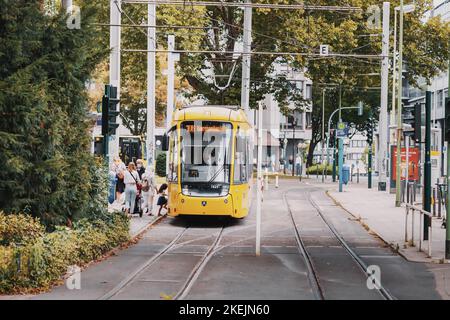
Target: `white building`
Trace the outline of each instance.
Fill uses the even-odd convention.
[[[311,120],[312,106],[312,102],[308,102],[303,111],[293,111],[293,117],[287,117],[281,114],[279,105],[274,96],[271,94],[266,96],[263,102],[265,108],[263,112],[263,127],[266,131],[263,137],[263,167],[267,167],[270,171],[277,171],[282,169],[285,162],[289,165],[289,161],[294,159],[299,152],[299,145],[306,143],[311,140],[312,136]],[[293,69],[286,64],[278,64],[275,69],[273,76],[285,76],[290,81],[295,82],[296,88],[302,92],[304,99],[311,101],[312,97],[312,84],[311,80],[305,77],[303,73]],[[257,120],[257,112],[255,109],[253,118]],[[294,110],[294,103],[290,105]]]

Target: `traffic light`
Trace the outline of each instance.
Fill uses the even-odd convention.
[[[280,138],[279,140],[280,144],[280,148],[283,149],[284,149],[284,139]]]
[[[120,101],[117,97],[117,87],[109,85],[105,85],[105,94],[102,99],[102,136],[112,135],[116,135],[116,131],[119,126],[117,122],[117,117],[121,113],[117,110],[117,106]]]
[[[412,137],[416,134],[415,133],[414,127],[416,122],[415,119],[416,114],[415,113],[415,105],[409,104],[409,102],[404,100],[403,98],[402,115],[402,123],[410,125],[413,130],[409,130],[404,132],[405,136],[409,136]]]
[[[445,101],[445,141],[450,142],[450,98],[446,98]]]

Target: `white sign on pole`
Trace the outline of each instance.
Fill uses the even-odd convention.
[[[328,56],[329,54],[329,45],[320,45],[320,55],[323,56]]]

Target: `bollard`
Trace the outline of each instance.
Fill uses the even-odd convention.
[[[433,188],[432,193],[433,191],[432,196],[433,213],[433,217],[436,217],[436,188]]]
[[[267,190],[268,192],[269,188],[269,179],[268,174],[268,170],[266,167],[265,172],[265,190]]]
[[[360,175],[359,166],[357,169],[357,182],[359,185],[360,181]]]
[[[275,187],[278,188],[279,188],[279,180],[278,173],[276,173],[275,178]]]
[[[438,186],[437,196],[438,204],[438,218],[441,218],[442,216],[442,189],[440,183]]]

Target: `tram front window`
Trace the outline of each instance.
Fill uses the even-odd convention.
[[[232,142],[232,127],[231,123],[207,121],[188,121],[181,124],[180,140],[181,150],[181,185],[183,194],[191,196],[204,196],[208,197],[225,196],[229,194],[230,181]]]

